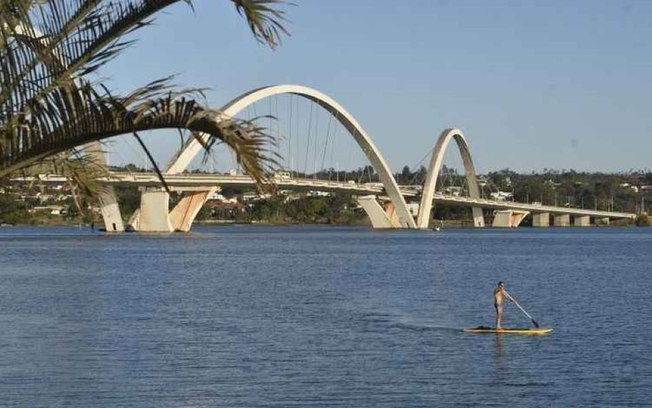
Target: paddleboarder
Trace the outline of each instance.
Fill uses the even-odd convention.
[[[505,286],[503,282],[499,281],[496,288],[495,288],[493,293],[494,299],[494,304],[496,312],[496,329],[501,329],[501,323],[503,315],[503,304],[506,299],[512,301],[511,297],[507,293],[505,290]]]
[[[504,282],[499,281],[493,292],[494,300],[494,306],[496,310],[496,327],[490,327],[481,326],[463,329],[464,332],[473,333],[489,333],[512,334],[549,334],[553,329],[549,327],[540,327],[539,323],[520,305],[518,301],[514,298],[506,291]],[[511,302],[530,319],[535,328],[502,328],[501,324],[503,315],[503,307],[505,300],[509,300]]]

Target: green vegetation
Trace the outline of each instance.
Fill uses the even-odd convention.
[[[280,196],[274,196],[268,199],[255,202],[243,212],[236,213],[235,220],[250,222],[263,221],[275,224],[337,224],[342,225],[367,224],[367,217],[361,209],[356,209],[357,205],[351,196],[337,195],[321,197],[312,197],[300,196],[290,200],[286,197]]]
[[[635,225],[640,226],[650,226],[651,222],[650,221],[650,216],[649,216],[646,214],[641,214],[639,215],[638,215],[635,221]]]
[[[522,174],[506,169],[478,176],[482,197],[491,198],[491,193],[503,192],[512,195],[514,201],[526,203],[540,203],[544,205],[566,206],[580,208],[637,213],[641,212],[641,205],[652,200],[652,173],[648,171],[632,171],[627,173],[606,174],[602,173],[579,172],[572,170],[557,170],[545,169],[540,173]],[[466,181],[463,174],[458,174],[456,170],[443,166],[437,185],[439,191],[454,186],[462,186],[461,194],[466,195]],[[422,167],[415,172],[410,172],[406,166],[402,172],[395,175],[400,184],[422,184],[425,177],[426,169]]]
[[[0,221],[4,223],[13,224],[24,224],[29,223],[29,216],[28,209],[32,203],[16,200],[11,196],[4,194],[0,194]]]
[[[642,186],[652,186],[652,173],[639,172],[626,174],[613,174],[578,172],[572,170],[564,171],[546,170],[539,174],[519,174],[509,170],[503,170],[498,172],[489,173],[488,178],[491,184],[504,191],[512,191],[514,195],[514,200],[521,202],[540,202],[547,205],[567,206],[581,208],[617,211],[639,213],[642,200],[647,196],[652,199],[652,192],[642,190]]]

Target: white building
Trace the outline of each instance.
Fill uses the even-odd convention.
[[[503,201],[510,200],[513,196],[512,192],[508,192],[498,191],[499,192],[494,192],[490,194],[491,198],[497,201]]]

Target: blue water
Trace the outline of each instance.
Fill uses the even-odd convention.
[[[377,232],[362,228],[232,226],[194,229],[190,235],[106,235],[70,228],[0,228],[0,407],[421,407],[444,406],[635,406],[649,405],[652,398],[652,325],[650,321],[652,278],[652,229],[619,228],[414,231]],[[461,333],[462,326],[493,325],[492,288],[501,279],[537,321],[555,329],[549,336],[482,335]],[[506,305],[506,326],[527,326],[529,322],[513,305]]]

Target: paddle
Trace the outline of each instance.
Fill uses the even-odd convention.
[[[511,295],[505,291],[504,292],[508,298],[529,318],[536,328],[540,327],[539,323],[533,318],[532,317]]]

